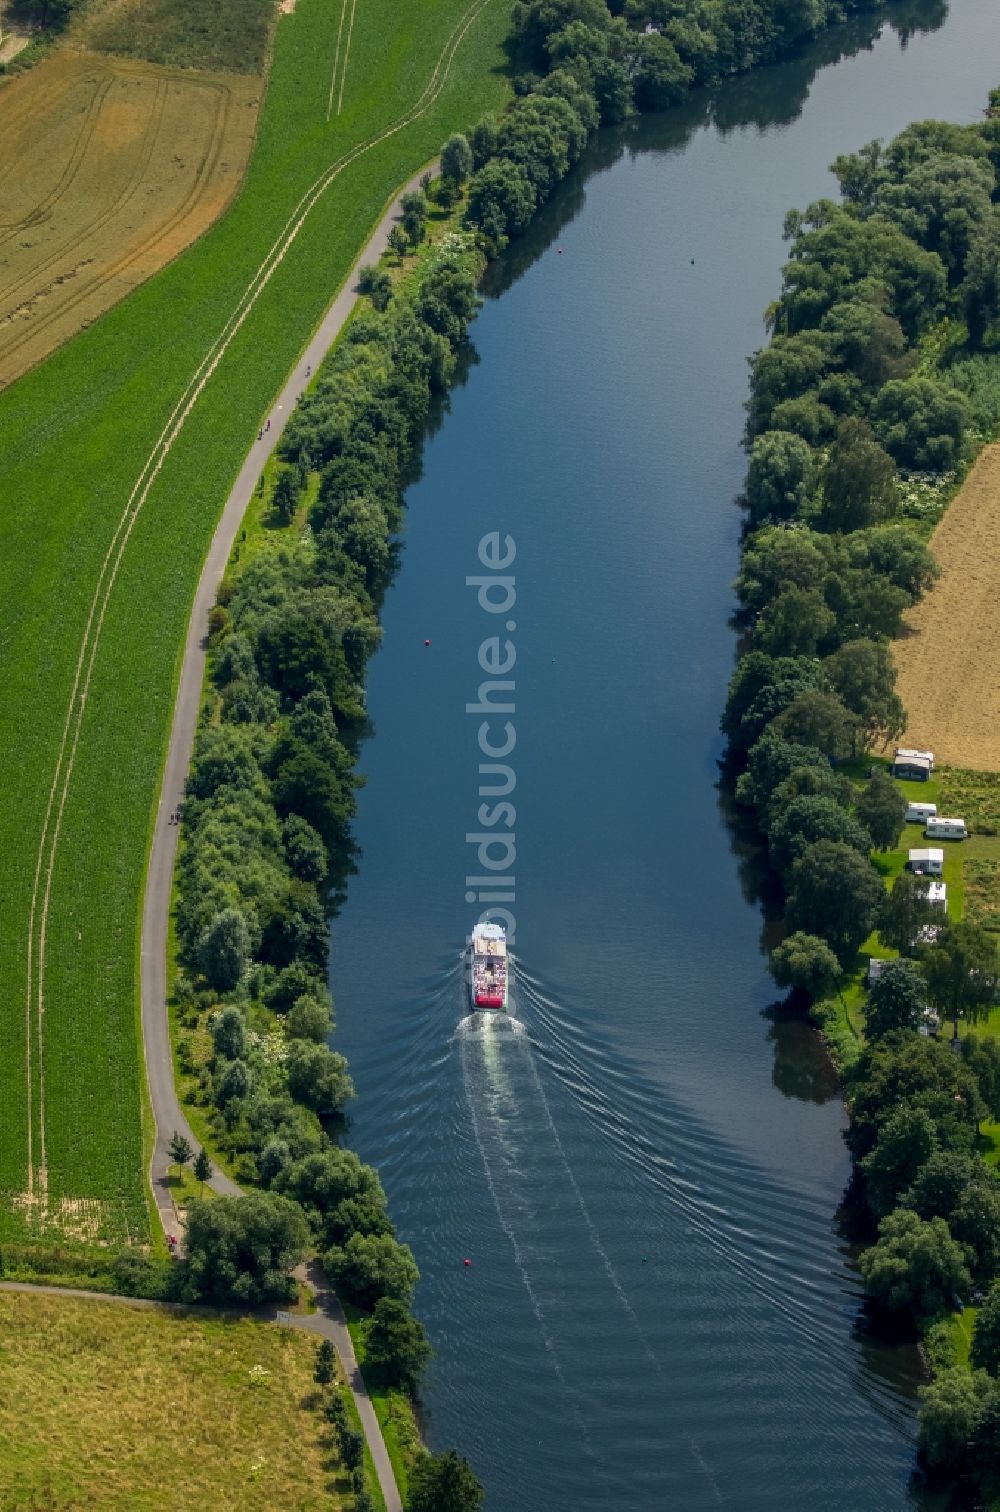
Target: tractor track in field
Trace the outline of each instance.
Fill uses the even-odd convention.
[[[95,131],[103,104],[114,83],[114,76],[109,72],[92,97],[87,109],[87,116],[75,140],[71,154],[59,178],[49,191],[31,210],[26,216],[16,221],[0,222],[0,246],[40,221],[47,213],[65,194],[76,179]]]
[[[422,117],[437,100],[448,79],[455,55],[467,32],[491,0],[475,0],[455,24],[419,97],[394,122],[345,153],[323,171],[303,194],[224,325],[183,390],[139,474],[122,511],[99,572],[81,642],[37,848],[28,923],[24,1022],[28,1165],[27,1194],[29,1200],[46,1194],[44,1032],[46,952],[52,885],[65,811],[107,608],[131,533],[164,463],[206,385],[303,228],[314,206],[348,166]]]
[[[143,257],[159,242],[168,237],[191,213],[203,196],[206,186],[211,183],[226,141],[226,126],[233,96],[221,86],[212,86],[216,94],[216,112],[209,143],[192,182],[180,205],[139,243],[129,248],[126,254],[112,262],[102,264],[95,276],[80,283],[74,295],[54,308],[48,317],[36,318],[26,325],[23,338],[4,345],[4,357],[17,352],[26,344],[37,340],[38,335],[54,323],[64,322],[68,314]],[[85,232],[89,235],[102,228],[120,211],[141,185],[155,146],[163,114],[161,109],[138,179]],[[50,266],[66,252],[64,246],[44,266]]]

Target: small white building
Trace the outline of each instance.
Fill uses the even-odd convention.
[[[915,848],[909,850],[906,866],[908,870],[918,875],[935,876],[943,876],[944,858],[944,851],[939,848]]]
[[[926,891],[927,902],[946,911],[947,905],[947,885],[943,882],[930,881],[927,886]]]
[[[870,958],[867,973],[867,981],[869,985],[878,979],[887,963],[886,959],[876,958]]]

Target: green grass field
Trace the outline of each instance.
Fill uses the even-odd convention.
[[[198,1508],[253,1512],[293,1507],[299,1512],[352,1507],[348,1478],[336,1463],[330,1431],[317,1407],[312,1375],[317,1341],[310,1335],[264,1323],[223,1321],[44,1295],[0,1293],[0,1500],[6,1509],[63,1509],[91,1507],[128,1512]]]
[[[450,130],[472,121],[506,97],[502,44],[509,20],[508,0],[358,0],[337,54],[339,7],[324,0],[299,0],[294,14],[280,19],[257,149],[242,194],[223,221],[177,262],[0,397],[0,488],[7,503],[0,525],[0,789],[7,799],[0,809],[0,968],[6,988],[0,1008],[0,1237],[61,1228],[83,1239],[143,1238],[148,1231],[140,1109],[141,1053],[137,1029],[137,951],[142,882],[180,648],[201,559],[232,479],[269,404],[395,187],[432,155]],[[307,188],[345,154],[370,141],[320,197],[204,385],[146,492],[136,488],[159,437]]]

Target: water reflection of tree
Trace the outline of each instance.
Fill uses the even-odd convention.
[[[821,1037],[792,1000],[774,1002],[763,1014],[769,1021],[767,1036],[774,1049],[773,1084],[786,1098],[823,1105],[839,1095],[839,1077]]]
[[[886,25],[896,32],[902,47],[917,33],[938,30],[947,18],[949,0],[901,0],[822,33],[786,62],[756,69],[709,89],[693,91],[684,101],[667,112],[643,117],[598,133],[581,160],[527,229],[488,270],[482,286],[486,298],[499,298],[552,246],[565,226],[577,216],[585,203],[586,180],[612,167],[622,156],[671,155],[683,151],[697,131],[712,127],[721,134],[752,126],[762,130],[789,124],[800,116],[817,73],[844,59],[872,49]]]

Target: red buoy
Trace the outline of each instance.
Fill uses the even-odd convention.
[[[425,647],[430,647],[431,643],[431,639],[425,639],[424,642]]]
[[[472,1263],[471,1259],[467,1257],[464,1259],[463,1263],[465,1267],[471,1267]]]

